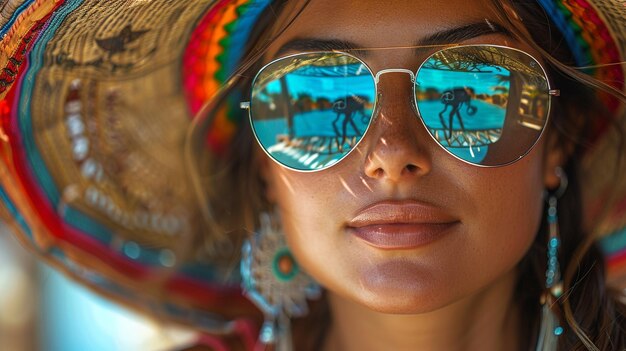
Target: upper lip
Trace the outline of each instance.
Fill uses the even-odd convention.
[[[409,200],[398,201],[392,200],[374,203],[358,211],[356,215],[346,224],[350,227],[357,228],[375,225],[396,224],[442,224],[458,222],[459,220],[443,208],[419,201]]]

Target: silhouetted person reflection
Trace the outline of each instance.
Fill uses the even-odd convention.
[[[353,117],[357,111],[361,114],[362,119],[366,119],[364,108],[366,100],[365,98],[353,95],[333,101],[333,111],[338,114],[336,118],[333,122],[333,127],[337,136],[342,136],[341,142],[338,146],[339,151],[341,152],[347,136],[347,128],[348,122],[352,127],[358,136],[361,133],[354,122]],[[340,119],[342,114],[345,115],[342,126],[342,133],[340,133],[337,123]]]
[[[451,107],[448,117],[449,122],[447,126],[448,130],[448,134],[447,138],[449,142],[452,135],[453,125],[453,117],[456,115],[462,131],[465,129],[460,111],[462,106],[466,103],[467,109],[467,114],[471,116],[477,112],[477,107],[471,105],[472,95],[470,89],[459,87],[444,92],[441,97],[441,101],[444,105],[444,109],[439,114],[440,120],[443,127],[446,128],[446,124],[444,120],[444,113]]]

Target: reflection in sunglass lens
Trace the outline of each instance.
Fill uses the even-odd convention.
[[[338,53],[312,53],[291,56],[272,62],[261,70],[253,82],[250,109],[251,122],[256,136],[264,150],[273,158],[289,168],[306,171],[323,169],[337,162],[347,155],[361,139],[369,126],[375,101],[375,84],[371,72],[361,61],[349,55]]]
[[[445,49],[434,54],[424,62],[417,74],[415,91],[417,108],[428,130],[441,146],[459,158],[474,164],[488,166],[503,165],[514,161],[525,155],[537,141],[545,125],[548,116],[549,98],[549,87],[544,71],[536,60],[527,54],[514,49],[494,46],[465,46]]]

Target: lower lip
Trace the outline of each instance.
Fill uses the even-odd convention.
[[[350,228],[351,232],[357,237],[370,245],[380,249],[391,250],[399,250],[416,248],[427,245],[441,238],[460,222],[452,222],[453,223],[421,224],[388,224],[374,225],[355,228]]]

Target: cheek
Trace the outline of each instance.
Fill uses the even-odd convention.
[[[474,249],[480,254],[476,256],[485,264],[500,264],[503,269],[511,269],[525,254],[536,236],[541,220],[543,205],[543,182],[541,164],[537,158],[528,157],[513,165],[499,169],[488,170],[488,175],[484,176],[485,170],[477,170],[476,173],[482,173],[483,177],[478,174],[470,175],[467,179],[476,179],[475,186],[467,187],[468,192],[475,205],[474,209],[468,209],[473,219],[467,221],[469,239],[475,245]]]
[[[463,231],[436,255],[436,261],[428,261],[426,272],[434,272],[431,286],[425,295],[432,299],[429,305],[413,305],[428,310],[442,306],[496,286],[505,279],[513,283],[517,276],[516,267],[528,251],[536,237],[541,221],[543,206],[543,183],[540,158],[529,157],[511,166],[493,169],[464,168],[455,170],[463,196],[461,200],[461,210],[463,214]]]
[[[363,189],[348,185],[342,173],[336,170],[344,168],[340,165],[319,173],[300,173],[288,171],[276,165],[272,165],[270,184],[277,205],[280,211],[285,235],[289,246],[300,265],[320,283],[326,287],[337,285],[336,282],[355,276],[350,263],[350,255],[344,255],[346,248],[350,250],[351,245],[344,232],[344,224],[354,210],[355,197]]]

